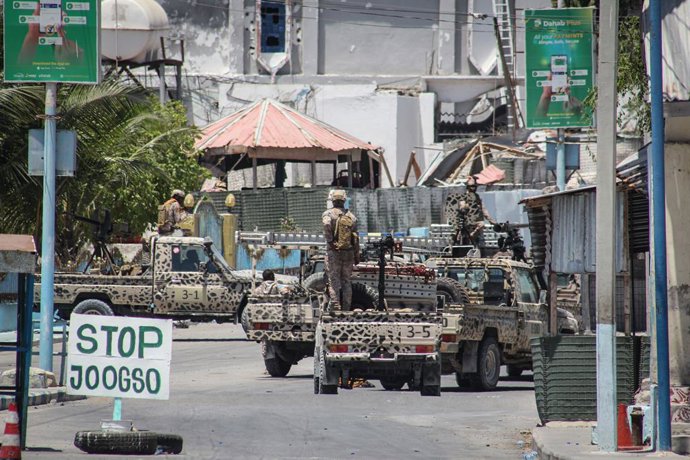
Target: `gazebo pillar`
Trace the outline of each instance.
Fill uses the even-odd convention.
[[[312,187],[316,187],[316,162],[317,161],[313,160],[311,162],[311,185]]]
[[[353,186],[353,168],[352,170],[353,163],[352,158],[352,154],[349,154],[347,158],[348,168],[348,187],[351,189]]]
[[[257,190],[258,175],[257,172],[257,158],[252,158],[252,170],[253,186],[253,190]]]

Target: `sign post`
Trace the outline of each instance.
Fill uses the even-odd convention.
[[[73,314],[71,318],[68,348],[68,365],[67,394],[115,397],[114,419],[119,418],[121,409],[119,398],[156,399],[165,400],[169,399],[169,381],[172,346],[172,320]]]
[[[593,8],[569,8],[546,10],[525,10],[526,102],[526,126],[532,128],[558,128],[558,140],[556,178],[558,187],[561,191],[565,190],[566,174],[565,162],[564,127],[588,127],[592,125],[592,111],[582,103],[593,87]]]
[[[33,1],[5,0],[3,9],[4,81],[15,83],[46,83],[43,202],[41,266],[41,324],[39,364],[42,369],[52,371],[53,332],[52,327],[54,307],[53,303],[55,227],[55,176],[57,105],[57,83],[97,84],[100,79],[100,0],[71,1],[67,0],[47,0]]]

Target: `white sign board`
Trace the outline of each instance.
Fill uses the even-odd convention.
[[[167,400],[169,396],[169,380],[172,343],[172,320],[73,314],[70,320],[70,332],[68,346],[67,394],[146,399],[160,399]]]

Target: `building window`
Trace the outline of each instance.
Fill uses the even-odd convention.
[[[274,1],[263,1],[261,4],[261,53],[276,53],[285,52],[286,12],[286,7],[285,3]]]

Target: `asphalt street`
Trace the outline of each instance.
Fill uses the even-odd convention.
[[[444,376],[442,397],[421,397],[417,391],[387,392],[375,381],[376,387],[340,391],[339,395],[313,395],[312,362],[308,358],[293,368],[286,379],[271,378],[265,373],[258,344],[246,341],[240,327],[235,325],[193,324],[189,329],[174,329],[170,401],[123,400],[123,419],[132,419],[137,429],[180,434],[184,439],[183,453],[172,458],[213,459],[246,458],[366,458],[389,459],[416,458],[521,459],[526,432],[538,423],[532,383],[528,377],[520,381],[502,380],[497,391],[486,393],[459,390],[453,376]],[[112,418],[113,399],[91,397],[85,400],[29,408],[26,459],[115,458],[85,454],[72,445],[76,431],[100,429],[100,420]]]

